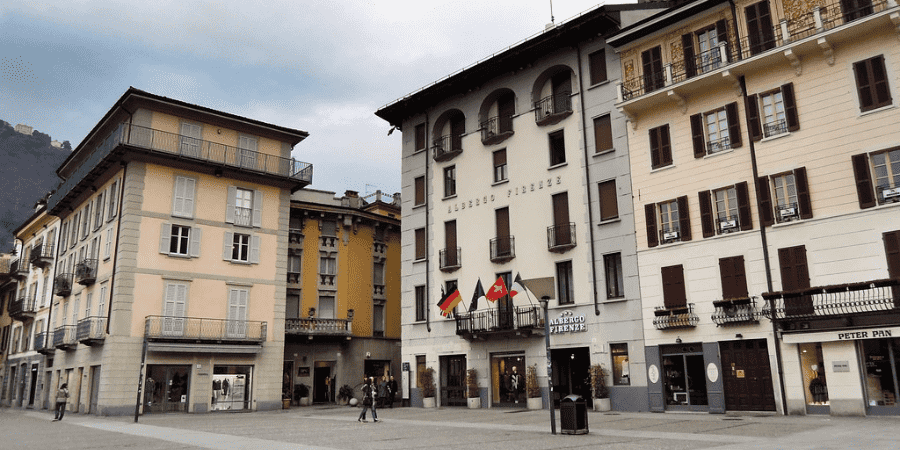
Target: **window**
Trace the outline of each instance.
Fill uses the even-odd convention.
[[[563,130],[560,130],[549,135],[550,159],[550,167],[566,163],[565,146]]]
[[[813,217],[811,206],[810,196],[805,168],[801,167],[790,172],[774,175],[770,177],[760,177],[758,184],[759,190],[757,194],[760,210],[760,220],[763,226],[768,226],[774,223],[781,223],[799,219],[807,219]]]
[[[505,181],[508,179],[507,161],[506,148],[493,152],[493,177],[494,183]]]
[[[189,247],[189,239],[190,227],[175,225],[171,225],[171,236],[169,252],[171,254],[184,255],[188,255]]]
[[[67,244],[68,233],[69,221],[66,221],[61,225],[60,230],[60,241],[59,245],[60,247],[60,251],[63,252],[66,250]]]
[[[649,130],[649,134],[651,155],[651,168],[656,169],[662,167],[671,165],[673,161],[670,142],[669,128],[668,124],[655,128]]]
[[[456,173],[455,166],[451,166],[444,168],[444,198],[455,196],[456,194]]]
[[[698,194],[700,208],[702,229],[704,238],[735,231],[752,229],[751,209],[749,199],[748,185],[745,181],[736,185],[722,188],[712,191],[702,191]]]
[[[104,247],[104,260],[111,258],[112,244],[114,229],[111,225],[106,231],[106,235]]]
[[[425,204],[425,176],[416,177],[414,181],[414,187],[415,191],[414,196],[414,206],[419,206]]]
[[[200,228],[168,223],[161,224],[160,241],[160,253],[176,256],[200,257],[201,233]],[[112,231],[111,227],[108,234]],[[106,246],[109,247],[109,241]]]
[[[50,291],[50,278],[48,274],[43,280],[43,291],[41,295],[41,299],[39,307],[43,307],[47,306],[48,302],[48,298],[53,298],[47,296]],[[2,313],[2,306],[0,306],[0,313]]]
[[[892,101],[885,65],[884,55],[880,55],[863,61],[857,62],[853,64],[860,104],[860,111],[865,112],[885,106],[890,105]]]
[[[81,240],[85,239],[89,235],[90,231],[91,217],[92,203],[88,202],[81,215]]]
[[[181,126],[180,145],[180,153],[183,155],[195,157],[200,157],[200,149],[202,133],[200,125],[182,122]]]
[[[415,126],[415,152],[425,150],[426,146],[426,131],[425,124],[423,123]]]
[[[184,332],[184,321],[186,306],[188,287],[188,283],[174,282],[166,282],[165,287],[165,295],[163,312],[162,331],[162,335],[175,336],[181,336]]]
[[[236,188],[235,196],[234,219],[234,224],[241,226],[250,226],[252,218],[253,191],[241,188]]]
[[[661,243],[665,244],[680,241],[688,241],[692,239],[687,199],[685,195],[674,200],[653,204],[645,205],[645,213],[648,247],[655,247]]]
[[[109,196],[108,194],[109,201],[108,212],[108,216],[107,220],[110,220],[116,216],[118,204],[117,202],[118,190],[118,180],[113,182],[109,189]]]
[[[595,143],[595,153],[600,153],[614,149],[611,126],[611,118],[610,114],[606,114],[593,119]]]
[[[557,295],[559,305],[566,304],[573,304],[575,299],[574,298],[572,263],[571,261],[564,261],[556,263]]]
[[[459,251],[457,241],[457,224],[455,220],[445,222],[445,228],[444,232],[445,240],[445,246],[440,263],[440,268],[458,268],[460,264],[459,257]]]
[[[628,347],[627,343],[609,343],[612,362],[612,371],[613,385],[618,386],[625,386],[630,385],[630,372],[628,351]]]
[[[91,245],[90,249],[89,258],[97,260],[99,259],[99,255],[101,244],[101,237],[99,235],[91,239]]]
[[[416,286],[415,289],[416,321],[424,321],[426,318],[426,305],[425,286]]]
[[[618,218],[617,193],[615,179],[599,183],[598,186],[600,205],[600,220],[603,221],[610,220]]]
[[[573,225],[570,221],[568,205],[568,200],[567,191],[552,195],[553,215],[553,224],[550,234],[550,247],[564,246],[574,243],[573,238]]]
[[[373,306],[373,337],[383,337],[385,334],[385,328],[384,317],[385,305],[382,303],[374,303]]]
[[[69,242],[69,247],[74,248],[77,243],[78,233],[78,226],[80,222],[79,218],[81,213],[75,214],[73,218],[70,222],[71,226],[71,230]]]
[[[84,317],[87,318],[92,316],[92,315],[92,314],[93,292],[87,294],[86,299],[85,306],[85,310]]]
[[[606,64],[605,49],[599,50],[589,54],[590,80],[591,85],[594,85],[603,82],[607,80],[607,69]]]
[[[299,254],[292,254],[288,256],[288,265],[287,272],[294,274],[301,274],[301,267],[302,259]]]
[[[720,258],[719,261],[722,295],[722,300],[737,299],[745,299],[749,297],[743,256],[736,256],[734,257]]]
[[[415,252],[414,259],[417,261],[426,259],[426,237],[424,228],[420,228],[415,230]]]
[[[238,338],[246,337],[247,331],[247,315],[249,292],[247,289],[233,288],[229,288],[229,297],[227,317],[226,333],[227,337]]]
[[[337,273],[336,262],[336,258],[332,255],[323,253],[320,257],[319,273],[323,275],[335,276]]]
[[[194,202],[196,190],[196,179],[176,175],[175,180],[172,215],[178,217],[192,218],[194,211]]]
[[[661,267],[661,272],[663,285],[664,305],[665,309],[671,309],[682,308],[687,306],[683,269],[682,265]]]
[[[759,94],[748,95],[747,110],[749,126],[749,133],[752,140],[757,141],[761,139],[799,130],[799,118],[792,83],[788,83],[777,89]]]
[[[257,157],[258,141],[255,137],[245,136],[240,136],[238,148],[239,156],[239,164],[241,167],[255,169],[257,168]]]
[[[738,121],[737,102],[729,104],[722,108],[702,114],[697,114],[690,117],[694,151],[694,157],[698,158],[741,146],[740,126]]]
[[[803,289],[810,287],[810,282],[805,245],[778,249],[779,266],[781,278],[782,290],[786,291]],[[815,311],[811,296],[799,296],[791,305],[786,305],[785,315],[805,315],[814,314]]]
[[[604,264],[606,281],[607,299],[624,298],[624,283],[621,253],[604,254]]]
[[[648,93],[661,88],[665,85],[665,76],[663,71],[661,47],[657,46],[642,53],[642,63],[644,86],[644,92]]]
[[[260,236],[239,233],[225,232],[224,243],[223,259],[234,262],[240,262],[259,263],[260,243]]]
[[[868,208],[889,203],[900,202],[900,147],[876,153],[853,155],[852,160],[860,208]]]
[[[745,15],[751,55],[755,55],[764,51],[774,48],[776,44],[768,0],[764,0],[745,8]]]
[[[105,202],[104,203],[104,199],[103,192],[98,194],[98,195],[95,201],[96,207],[95,206],[94,228],[95,230],[100,228],[103,223]]]
[[[108,281],[101,284],[100,293],[98,301],[98,316],[103,317],[107,315],[106,310],[106,301],[108,294]]]
[[[510,235],[509,207],[495,209],[495,229],[496,233],[495,244],[491,246],[491,259],[502,259],[509,258],[514,256],[513,239]]]
[[[377,261],[373,263],[373,285],[378,286],[384,286],[385,282],[385,263],[382,261]]]
[[[250,235],[234,233],[233,239],[232,260],[241,261],[248,261],[249,257]]]

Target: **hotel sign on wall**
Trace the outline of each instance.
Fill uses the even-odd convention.
[[[550,334],[559,334],[583,332],[586,332],[586,320],[584,315],[576,315],[570,311],[563,311],[558,318],[550,320],[549,324],[550,328]]]
[[[526,184],[521,186],[517,186],[507,189],[507,198],[522,195],[539,190],[550,187],[555,184],[558,185],[562,183],[562,176],[556,176],[555,181],[552,177],[545,180],[542,179],[535,183]],[[491,194],[477,197],[448,205],[448,214],[462,210],[472,209],[481,205],[495,202],[495,195]]]

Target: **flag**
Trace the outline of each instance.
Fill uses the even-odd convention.
[[[457,288],[448,295],[444,297],[444,291],[442,287],[442,296],[441,300],[438,305],[441,310],[444,317],[447,317],[461,301],[461,296]]]
[[[484,298],[485,294],[479,277],[473,296],[471,304],[469,310],[470,312],[476,310],[478,307],[478,302],[479,298]]]
[[[502,277],[498,277],[497,281],[491,286],[485,296],[489,301],[493,302],[506,295],[508,295],[507,289]]]
[[[525,291],[524,285],[522,284],[522,280],[518,272],[513,283],[509,290],[510,297],[514,297],[516,295]]]

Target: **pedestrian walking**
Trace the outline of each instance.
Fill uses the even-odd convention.
[[[372,399],[371,410],[373,418],[373,422],[378,422],[376,410],[376,406],[378,394],[376,382],[375,377],[370,377],[369,380],[371,388],[371,393]]]
[[[358,422],[367,422],[366,418],[366,414],[369,408],[371,408],[374,421],[378,422],[374,404],[374,390],[372,384],[371,378],[365,378],[362,389],[363,395],[362,402],[363,408],[358,418]]]
[[[55,417],[52,421],[62,421],[65,411],[67,400],[69,396],[69,392],[67,388],[67,383],[63,383],[58,390],[56,396]]]
[[[388,379],[386,375],[383,375],[378,386],[378,406],[383,408],[389,400],[390,394],[389,390]]]
[[[395,396],[398,389],[398,384],[396,380],[395,380],[393,376],[390,377],[389,386],[390,409],[391,408],[392,408],[395,400]]]

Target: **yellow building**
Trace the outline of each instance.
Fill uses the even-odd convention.
[[[142,412],[280,409],[284,311],[290,194],[311,182],[312,166],[291,159],[292,148],[307,136],[306,132],[278,126],[129,88],[56,172],[64,181],[49,200],[48,213],[61,219],[53,304],[49,320],[53,330],[53,366],[45,368],[51,390],[67,381],[71,394],[69,410],[107,415],[133,414],[139,397]]]
[[[400,197],[384,195],[379,191],[363,199],[355,191],[348,191],[340,198],[333,193],[306,189],[294,193],[291,198],[285,321],[284,394],[298,402],[304,398],[316,403],[336,401],[341,386],[359,387],[364,376],[377,377],[395,374],[400,381]]]

